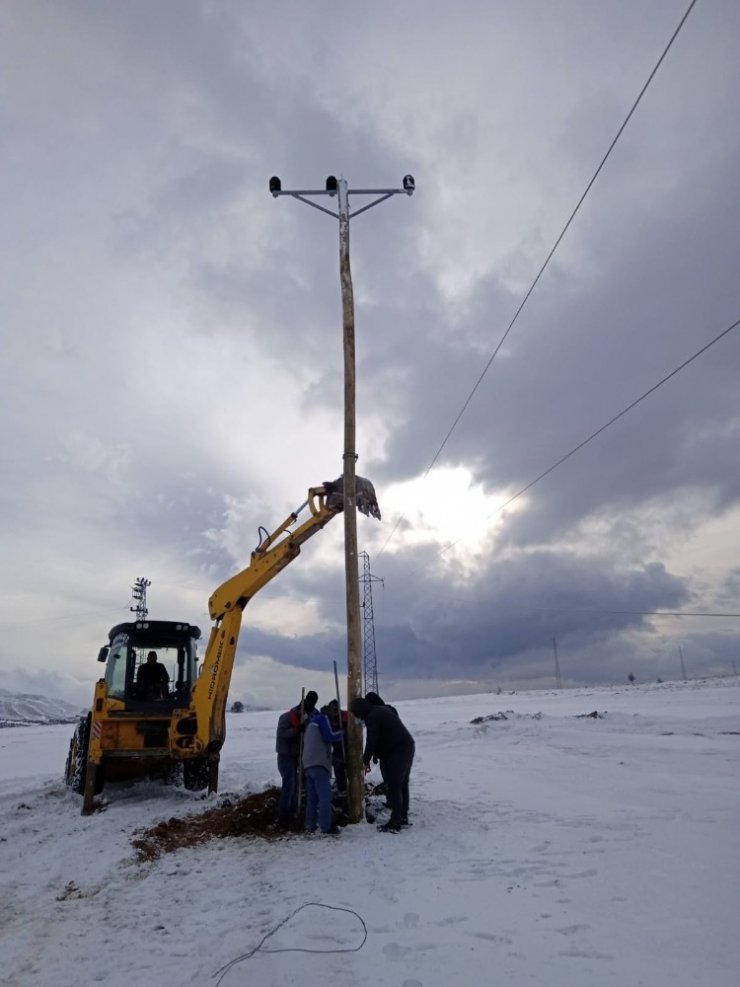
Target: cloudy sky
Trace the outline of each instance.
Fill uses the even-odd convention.
[[[358,471],[375,481],[383,522],[358,518],[359,544],[371,557],[379,690],[390,698],[553,683],[555,640],[563,684],[679,677],[681,654],[689,675],[732,673],[740,662],[740,501],[740,328],[731,331],[573,456],[511,500],[575,447],[740,319],[739,60],[740,8],[734,0],[698,0],[514,325],[511,321],[689,5],[687,0],[546,0],[349,4],[207,0],[7,0],[0,9],[1,258],[2,566],[0,685],[86,702],[99,668],[94,659],[111,625],[127,618],[133,580],[150,578],[149,616],[209,625],[206,602],[214,588],[247,561],[260,525],[271,529],[303,501],[308,487],[341,474],[343,436],[342,335],[336,221],[290,198],[272,199],[266,183],[276,173],[286,188],[321,188],[328,173],[345,177],[351,188],[398,186],[405,173],[416,176],[416,195],[395,197],[352,221],[352,254],[357,330]],[[346,667],[342,522],[334,521],[246,611],[231,696],[280,706],[306,685],[329,691],[332,660]]]

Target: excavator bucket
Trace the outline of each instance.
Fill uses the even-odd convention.
[[[381,515],[374,487],[371,481],[361,476],[355,476],[356,490],[356,507],[362,514],[381,520]],[[327,496],[327,506],[343,508],[344,504],[343,485],[343,476],[334,481],[324,481],[323,486]]]
[[[357,509],[366,516],[370,516],[380,520],[381,514],[374,487],[371,481],[364,477],[356,476],[356,499]]]

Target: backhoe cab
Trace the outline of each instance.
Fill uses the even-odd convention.
[[[180,773],[186,789],[217,791],[220,751],[225,739],[225,709],[244,607],[253,596],[300,554],[301,546],[344,508],[342,479],[309,489],[307,500],[271,533],[260,527],[260,539],[247,567],[217,588],[208,602],[210,617],[214,622],[199,670],[196,649],[201,629],[188,623],[142,620],[116,625],[109,633],[109,643],[99,650],[98,660],[106,663],[105,675],[97,682],[91,711],[79,721],[69,749],[65,773],[66,784],[83,796],[83,814],[94,810],[94,798],[108,781],[151,777],[170,778]],[[361,513],[380,519],[375,491],[369,480],[356,477],[356,507]],[[304,509],[309,508],[309,517],[295,528]]]
[[[97,682],[92,711],[80,720],[71,742],[65,775],[67,784],[80,794],[85,795],[88,769],[91,775],[91,795],[99,794],[106,779],[110,781],[149,776],[165,777],[173,773],[176,765],[170,752],[170,727],[175,709],[189,706],[197,674],[196,643],[202,634],[198,627],[184,623],[146,620],[115,625],[109,632],[109,643],[100,649],[97,660],[106,663],[104,678]],[[156,663],[166,674],[168,682],[155,689],[146,684],[144,674],[150,653],[156,654]],[[184,786],[197,789],[208,784],[203,765],[183,764]]]

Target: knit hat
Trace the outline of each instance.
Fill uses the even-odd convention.
[[[361,698],[355,698],[350,705],[350,709],[354,716],[361,720],[365,720],[369,712],[373,709],[373,705],[365,699]]]
[[[318,699],[318,695],[314,690],[309,690],[305,695],[303,702],[303,707],[305,711],[311,711],[315,709]]]
[[[371,691],[366,693],[365,698],[367,701],[373,705],[380,706],[384,706],[385,704],[381,697],[375,692]]]

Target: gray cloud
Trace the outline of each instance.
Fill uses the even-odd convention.
[[[46,669],[78,681],[94,675],[94,652],[135,575],[148,574],[155,614],[207,622],[204,606],[215,585],[247,562],[258,523],[270,528],[298,504],[309,486],[342,471],[342,360],[336,224],[296,201],[269,197],[266,179],[277,172],[287,186],[320,187],[329,172],[347,177],[351,186],[395,184],[409,171],[417,176],[417,195],[391,200],[352,222],[357,326],[359,470],[375,479],[384,509],[383,525],[360,524],[360,536],[385,584],[375,609],[379,664],[393,688],[550,680],[555,636],[569,681],[624,680],[628,664],[653,676],[673,668],[679,640],[694,674],[730,670],[738,623],[606,614],[606,610],[736,610],[740,332],[731,334],[500,515],[499,505],[739,317],[736,266],[738,252],[737,4],[698,4],[426,482],[419,483],[682,12],[673,2],[585,3],[466,4],[462,15],[443,4],[410,4],[403,22],[388,4],[359,9],[347,23],[287,1],[249,8],[189,0],[184,3],[66,4],[63,13],[11,2],[0,16],[2,178],[8,201],[0,242],[0,404],[6,436],[0,497],[5,550],[2,675]],[[340,524],[335,522],[246,614],[238,662],[260,655],[308,669],[345,654]],[[308,600],[315,618],[296,631],[295,606]],[[442,482],[458,469],[478,499]],[[402,500],[403,483],[413,483],[415,503]]]

